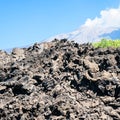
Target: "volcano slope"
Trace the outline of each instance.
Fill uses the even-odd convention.
[[[37,43],[32,46],[28,48],[19,48],[13,49],[12,53],[10,54],[0,50],[0,120],[120,120],[120,48],[95,48],[90,44],[84,44],[80,45],[72,41],[68,41],[65,39],[59,40],[55,40],[51,42],[38,44]]]

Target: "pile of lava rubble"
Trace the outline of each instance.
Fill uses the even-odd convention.
[[[72,41],[67,41],[66,39],[58,40],[56,39],[51,42],[37,43],[27,48],[14,48],[10,54],[6,52],[1,50],[0,53],[0,120],[120,120],[120,48],[95,48],[90,44],[79,44]]]

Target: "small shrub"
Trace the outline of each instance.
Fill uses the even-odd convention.
[[[115,40],[102,39],[101,41],[92,43],[92,45],[96,48],[101,47],[101,48],[114,47],[115,48],[120,47],[120,40],[119,39]]]

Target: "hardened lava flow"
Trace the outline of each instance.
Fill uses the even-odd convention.
[[[0,120],[120,120],[120,48],[95,48],[90,44],[79,44],[72,41],[67,41],[66,39],[58,40],[56,39],[51,42],[37,43],[32,46],[28,48],[15,48],[11,53],[7,53],[3,51],[0,51]]]

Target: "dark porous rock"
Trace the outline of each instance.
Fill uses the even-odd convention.
[[[120,120],[120,48],[95,48],[90,44],[83,44],[81,45],[72,41],[67,41],[67,39],[58,40],[56,39],[51,42],[37,43],[27,48],[16,48],[9,54],[4,51],[0,51],[0,120]]]

